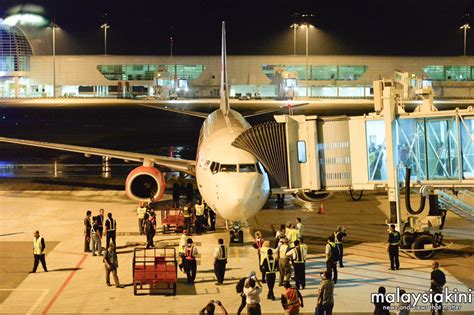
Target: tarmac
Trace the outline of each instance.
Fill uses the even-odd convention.
[[[210,300],[220,300],[230,314],[235,313],[240,303],[240,298],[235,291],[235,283],[251,270],[258,271],[256,250],[251,246],[251,236],[257,229],[262,231],[265,237],[273,239],[270,225],[280,225],[301,216],[305,229],[305,242],[310,246],[307,264],[307,287],[302,292],[305,304],[301,314],[314,314],[320,272],[324,270],[324,240],[341,224],[349,231],[345,247],[345,268],[339,270],[339,280],[335,288],[335,314],[371,314],[374,308],[369,296],[383,285],[390,293],[399,287],[411,293],[427,292],[430,283],[431,261],[418,260],[401,253],[401,270],[388,272],[388,256],[385,248],[387,207],[386,195],[368,194],[359,202],[354,202],[345,194],[336,194],[324,203],[326,214],[295,205],[288,199],[284,209],[275,209],[272,203],[249,222],[249,227],[244,229],[246,244],[242,247],[230,247],[225,283],[222,287],[215,285],[212,254],[219,238],[229,239],[223,220],[218,220],[218,231],[192,237],[199,250],[197,279],[194,285],[186,284],[185,274],[178,271],[178,287],[176,296],[152,295],[133,296],[132,265],[133,247],[144,245],[145,237],[138,235],[136,203],[127,199],[124,192],[112,190],[24,190],[11,188],[0,192],[0,314],[46,314],[50,313],[115,314],[155,313],[168,314],[196,314]],[[83,219],[87,209],[97,214],[99,207],[112,212],[117,221],[119,263],[118,274],[124,289],[106,286],[102,258],[83,253]],[[436,255],[447,276],[447,287],[465,292],[474,284],[473,263],[473,226],[450,212],[444,237],[454,244]],[[46,240],[48,273],[43,272],[40,265],[36,274],[29,274],[33,264],[32,241],[34,230],[39,230]],[[260,305],[264,314],[283,314],[280,301],[266,300],[267,289],[265,283]],[[155,238],[155,245],[178,245],[179,234],[158,234]],[[443,314],[474,314],[474,304],[460,304],[461,312],[446,312]],[[275,287],[275,296],[280,296],[282,287]],[[429,314],[425,311],[416,314]]]

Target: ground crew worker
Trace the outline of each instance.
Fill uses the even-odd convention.
[[[334,234],[335,239],[335,243],[338,248],[339,252],[339,267],[343,268],[344,267],[343,262],[343,241],[346,236],[347,236],[346,231],[347,230],[343,227],[339,226],[335,233]]]
[[[294,228],[293,224],[289,223],[287,224],[287,228],[285,232],[286,235],[289,240],[289,246],[292,247],[294,246],[294,242],[299,239],[299,232],[298,230]]]
[[[29,273],[36,273],[36,271],[39,263],[40,261],[45,272],[48,272],[45,260],[45,243],[44,239],[41,235],[40,237],[39,231],[35,231],[34,234],[33,245],[34,263],[33,270]]]
[[[338,276],[337,271],[337,263],[339,260],[339,252],[337,247],[335,243],[334,235],[333,235],[328,238],[328,244],[326,244],[325,252],[326,256],[326,270],[328,277],[328,279],[332,279],[336,285]]]
[[[101,235],[98,231],[97,216],[93,216],[95,217],[92,217],[91,238],[92,250],[92,256],[96,256],[96,250],[98,253],[98,255],[102,256],[101,239]]]
[[[273,291],[275,283],[276,277],[276,272],[278,272],[278,262],[277,260],[273,258],[273,253],[272,249],[268,248],[267,250],[267,254],[262,264],[265,272],[268,289],[267,299],[275,300],[274,291]]]
[[[196,277],[197,265],[196,261],[196,257],[198,254],[197,248],[193,245],[193,241],[190,237],[189,239],[188,237],[187,244],[185,251],[185,261],[186,259],[185,269],[187,276],[187,283],[190,284],[194,283]]]
[[[299,218],[296,218],[296,229],[298,230],[299,236],[300,238],[304,236],[303,235],[304,225],[300,222],[302,222],[301,218],[297,217]]]
[[[188,231],[188,235],[191,235],[192,214],[191,206],[190,202],[183,207],[184,225],[186,230]]]
[[[114,243],[110,243],[107,250],[105,252],[103,261],[104,261],[105,268],[106,274],[106,282],[107,286],[111,286],[110,279],[110,273],[112,272],[114,279],[116,288],[122,288],[124,287],[120,284],[119,279],[117,274],[118,264],[118,259]]]
[[[215,231],[216,229],[216,214],[214,210],[206,204],[206,206],[208,209],[209,215],[210,227],[210,231]]]
[[[264,240],[260,231],[256,231],[255,234],[255,239],[253,245],[254,248],[257,249],[258,259],[259,264],[259,268],[262,274],[262,282],[265,283],[265,276],[264,272],[260,263],[261,261],[261,247],[263,246]]]
[[[140,202],[140,203],[136,210],[137,212],[138,219],[139,233],[140,235],[144,235],[143,226],[144,228],[144,220],[145,214],[147,211],[147,207],[145,203],[146,202]]]
[[[286,256],[286,254],[289,250],[290,249],[288,245],[288,240],[285,236],[281,241],[282,242],[278,249],[278,260],[280,276],[279,279],[279,286],[283,286],[283,282],[285,281],[289,281],[292,272],[289,257]]]
[[[104,225],[104,209],[100,209],[99,212],[99,214],[97,216],[97,221],[98,229],[95,231],[99,232],[100,235],[103,235]],[[106,249],[107,247],[109,245],[106,245]]]
[[[154,241],[153,239],[156,233],[156,217],[153,210],[152,209],[150,213],[145,215],[145,231],[147,238],[147,243],[146,248],[153,248],[154,246]]]
[[[91,211],[89,210],[87,211],[86,212],[86,216],[84,219],[84,252],[91,252],[90,248],[91,236],[91,226],[92,228],[91,219]]]
[[[182,272],[185,265],[185,255],[187,238],[187,231],[185,230],[183,230],[182,234],[180,237],[178,248],[178,254],[181,258],[181,263],[179,264],[179,268]]]
[[[196,205],[195,203],[196,222],[196,232],[197,234],[201,234],[204,230],[204,225],[203,227],[204,221],[204,209],[205,207],[202,200],[200,200]]]
[[[321,281],[319,286],[318,291],[317,305],[315,310],[315,314],[320,315],[331,315],[334,304],[333,292],[334,290],[334,282],[328,277],[327,272],[323,272],[320,276],[321,276]]]
[[[433,260],[432,264],[432,268],[433,270],[430,277],[431,278],[431,282],[430,287],[432,296],[433,295],[438,294],[442,294],[444,285],[446,284],[446,277],[444,273],[439,268],[439,262]],[[434,298],[433,298],[431,313],[433,315],[435,314],[437,309],[438,314],[441,315],[443,310],[443,307],[441,302],[437,303]]]
[[[214,253],[214,270],[217,280],[216,285],[221,285],[223,284],[226,268],[228,251],[226,246],[224,245],[224,241],[221,237],[219,240],[218,238],[218,245],[215,250]]]
[[[281,296],[281,302],[284,309],[286,315],[295,315],[299,314],[300,307],[304,307],[303,297],[297,288],[291,286],[289,281],[285,281],[284,286],[285,290]]]
[[[300,289],[300,286],[303,290],[305,287],[305,264],[307,252],[305,251],[303,246],[300,245],[300,241],[296,240],[293,245],[295,245],[286,255],[292,258],[292,262],[294,270],[296,286],[297,289]]]
[[[395,225],[391,223],[390,227],[388,241],[389,245],[388,249],[390,261],[390,266],[389,270],[398,270],[399,268],[399,252],[400,234],[399,232],[395,230]]]
[[[281,223],[280,228],[277,232],[276,230],[275,239],[276,239],[275,248],[278,248],[281,244],[281,240],[286,236],[285,233],[286,232],[285,230],[286,228],[284,224],[282,224]]]
[[[267,256],[268,250],[271,246],[270,245],[270,241],[266,240],[265,240],[262,245],[260,249],[260,258],[259,263],[260,269],[262,273],[262,283],[265,283],[266,281],[266,275],[264,265],[264,261]]]
[[[108,248],[111,241],[113,242],[114,246],[116,246],[116,220],[112,217],[112,213],[110,211],[107,215],[107,218],[105,222],[105,227],[104,236],[106,236],[106,247]]]

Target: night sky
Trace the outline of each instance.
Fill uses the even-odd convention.
[[[103,32],[99,27],[104,21],[104,14],[107,13],[107,21],[110,25],[108,37],[108,53],[128,55],[168,55],[170,51],[170,35],[174,38],[173,52],[177,55],[219,55],[220,43],[220,21],[227,20],[228,54],[293,54],[293,31],[289,28],[295,12],[315,14],[312,23],[317,27],[310,32],[310,54],[377,55],[461,55],[463,47],[463,31],[458,29],[466,20],[465,15],[471,13],[469,21],[473,27],[468,34],[468,54],[474,54],[474,24],[471,19],[474,14],[474,0],[404,0],[392,1],[370,0],[366,1],[310,0],[303,1],[261,0],[193,0],[137,0],[129,1],[107,0],[39,0],[35,1],[1,0],[0,5],[1,16],[5,16],[6,9],[19,4],[34,3],[44,7],[49,18],[53,18],[61,27],[57,42],[57,54],[103,54]],[[48,34],[46,30],[39,30],[32,34],[28,31],[33,39],[35,54],[50,54],[50,36],[40,37]],[[304,30],[298,30],[298,54],[304,54]]]

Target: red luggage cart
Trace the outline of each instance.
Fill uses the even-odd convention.
[[[139,291],[148,291],[149,294],[154,294],[170,292],[172,295],[176,295],[177,283],[177,266],[176,251],[174,247],[166,247],[162,248],[151,248],[153,249],[137,248],[134,249],[133,264],[133,277],[134,295],[139,294]]]
[[[163,233],[166,233],[170,231],[180,232],[183,230],[184,226],[184,217],[183,210],[179,208],[167,208],[163,210],[161,210],[161,220],[163,228]]]

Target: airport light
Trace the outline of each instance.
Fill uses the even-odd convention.
[[[463,25],[458,29],[463,29],[464,31],[464,56],[466,56],[466,48],[467,30],[471,29],[470,28],[470,25],[467,23]]]
[[[292,23],[294,24],[290,25],[290,28],[293,28],[293,35],[294,56],[296,56],[296,34],[297,28],[300,26],[296,23]]]
[[[101,25],[100,28],[104,30],[104,55],[107,55],[107,29],[111,27],[107,24],[109,23],[105,23]]]
[[[56,34],[56,29],[59,28],[58,24],[54,23],[56,22],[52,22],[48,25],[51,27],[52,31],[52,45],[53,65],[53,96],[55,99],[56,95],[56,59],[55,61],[56,53],[56,37],[55,32]]]
[[[309,29],[314,27],[314,26],[308,23],[305,23],[301,26],[305,29],[305,33],[306,51],[306,96],[307,98],[309,95],[309,64],[308,60],[309,56]]]

